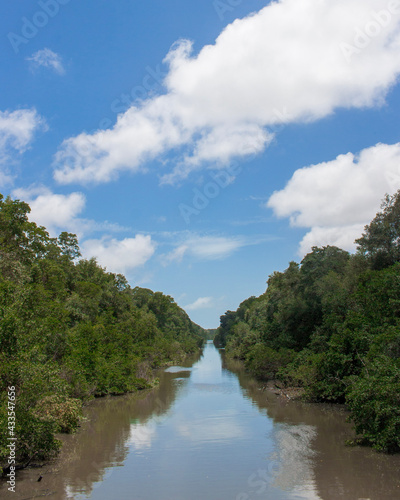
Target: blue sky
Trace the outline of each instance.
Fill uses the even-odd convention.
[[[42,0],[36,1],[3,2],[0,8],[0,192],[30,202],[33,218],[54,236],[65,230],[78,234],[84,257],[95,256],[108,270],[125,274],[131,283],[169,294],[203,327],[218,327],[220,315],[246,298],[264,292],[268,276],[275,270],[284,270],[292,259],[298,261],[314,246],[333,244],[353,252],[355,239],[378,210],[383,196],[400,188],[399,88],[400,60],[400,0],[282,0],[277,2],[228,0],[199,2],[165,1]]]

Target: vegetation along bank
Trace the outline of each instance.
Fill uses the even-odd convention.
[[[221,318],[221,323],[215,338],[215,345],[225,348],[228,356],[242,360],[249,371],[262,380],[278,379],[288,386],[304,387],[306,400],[317,402],[346,403],[358,437],[356,442],[387,452],[400,452],[400,190],[394,195],[385,197],[379,212],[357,241],[357,252],[352,254],[333,246],[312,249],[299,264],[292,261],[284,272],[275,272],[269,277],[267,291],[259,297],[251,297],[241,303],[237,311],[228,311]]]
[[[28,220],[30,209],[26,203],[0,195],[0,472],[7,473],[10,469],[10,435],[17,437],[13,467],[19,468],[55,456],[61,444],[55,435],[60,432],[72,432],[78,427],[82,405],[93,397],[130,392],[150,387],[154,384],[154,369],[180,361],[200,348],[206,336],[203,329],[191,321],[186,313],[167,295],[138,287],[131,288],[124,276],[107,272],[93,260],[81,259],[77,238],[72,234],[64,232],[57,238],[51,238],[45,229]]]

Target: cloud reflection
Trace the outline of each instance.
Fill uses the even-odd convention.
[[[213,442],[217,443],[225,442],[246,437],[243,428],[237,419],[237,412],[234,410],[227,410],[223,411],[220,411],[218,415],[212,417],[192,420],[190,421],[186,420],[178,421],[177,430],[180,435],[185,438],[196,444]]]
[[[137,450],[146,449],[150,448],[154,439],[156,435],[156,424],[153,422],[149,422],[144,424],[131,424],[129,436],[127,442],[128,445],[133,447]]]
[[[316,436],[316,429],[312,426],[306,425],[288,426],[282,425],[276,433],[275,438],[277,442],[278,457],[277,458],[280,463],[279,471],[272,485],[276,488],[290,492],[290,498],[313,500],[321,500],[316,491],[313,462],[316,453],[313,451],[312,442]]]

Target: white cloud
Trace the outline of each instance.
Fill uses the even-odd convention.
[[[85,241],[82,245],[82,253],[85,258],[95,257],[100,265],[107,268],[110,272],[126,274],[130,271],[145,264],[153,255],[155,251],[155,243],[152,241],[151,236],[138,234],[133,238],[126,238],[122,240],[113,239],[106,236],[100,239],[93,239]]]
[[[169,263],[174,261],[181,262],[184,257],[187,256],[200,260],[216,260],[228,257],[238,249],[248,244],[243,238],[236,237],[204,236],[188,233],[184,237],[180,243],[176,247],[176,248],[164,257],[164,262]]]
[[[131,228],[122,226],[116,223],[106,221],[102,222],[97,222],[93,220],[77,217],[84,211],[86,204],[86,198],[84,194],[79,192],[70,193],[66,195],[53,193],[50,189],[44,186],[38,186],[34,185],[27,188],[20,188],[14,189],[12,193],[14,197],[19,199],[28,203],[31,208],[31,212],[29,216],[30,220],[46,228],[51,236],[57,236],[62,231],[66,231],[74,233],[80,238],[84,237],[93,232],[110,232],[114,233],[123,232],[130,232]]]
[[[356,248],[355,239],[360,237],[362,235],[365,225],[370,221],[366,219],[365,223],[350,225],[346,225],[334,227],[314,227],[305,235],[300,244],[299,249],[299,255],[303,256],[310,252],[313,246],[323,247],[329,245],[335,246],[352,252]],[[379,208],[379,203],[376,207],[375,213]]]
[[[273,209],[277,217],[289,217],[291,226],[311,228],[300,244],[299,254],[303,255],[309,251],[312,246],[335,245],[348,250],[355,249],[354,240],[362,235],[364,226],[372,220],[380,207],[381,201],[386,193],[392,194],[400,188],[400,143],[392,145],[381,144],[365,149],[358,156],[351,153],[338,156],[335,160],[305,167],[296,171],[284,189],[273,194],[265,206]]]
[[[184,307],[184,309],[188,311],[192,311],[202,309],[206,309],[212,307],[213,307],[213,301],[214,301],[213,297],[200,297],[202,298],[198,298],[195,302]]]
[[[400,46],[399,15],[387,12],[391,19],[378,23],[375,14],[388,7],[388,0],[282,0],[271,3],[253,15],[235,21],[224,29],[213,45],[204,46],[198,55],[193,55],[191,42],[182,39],[173,47],[166,58],[170,70],[165,79],[166,95],[151,98],[119,116],[113,130],[100,130],[91,135],[85,133],[65,140],[55,159],[55,179],[61,183],[82,182],[108,182],[124,170],[135,172],[143,169],[146,161],[173,151],[176,168],[171,175],[163,178],[163,182],[173,182],[188,175],[204,163],[224,164],[233,158],[262,151],[271,140],[267,128],[279,124],[317,120],[330,114],[337,108],[360,108],[381,104],[389,88],[394,85],[400,70],[399,50]],[[357,46],[349,63],[348,46]]]
[[[46,124],[44,119],[38,114],[36,109],[22,109],[14,111],[0,111],[0,165],[3,169],[0,172],[0,184],[11,182],[12,178],[9,171],[4,167],[5,163],[12,163],[12,157],[15,152],[22,154],[29,148],[30,144],[33,140],[35,133],[40,129],[46,129]]]
[[[62,63],[62,60],[60,55],[47,48],[45,48],[34,53],[31,57],[26,59],[31,62],[34,67],[44,67],[52,69],[57,73],[61,75],[65,74],[65,69]]]
[[[51,235],[55,236],[61,231],[71,231],[77,233],[78,235],[82,233],[83,227],[86,223],[83,220],[76,217],[84,210],[86,202],[85,196],[81,193],[77,192],[67,195],[55,194],[45,187],[36,187],[34,186],[26,189],[15,189],[12,195],[26,202],[32,207],[29,219],[46,228]]]
[[[223,237],[199,237],[188,241],[189,251],[192,255],[200,259],[218,259],[226,257],[230,255],[245,244],[243,239]]]
[[[160,181],[164,184],[172,184],[188,176],[191,171],[199,168],[202,164],[212,162],[214,167],[221,167],[227,165],[234,156],[243,156],[256,154],[262,152],[267,144],[273,139],[273,135],[256,125],[246,124],[235,126],[226,126],[216,127],[212,130],[203,134],[196,142],[192,156],[188,156],[181,164],[175,167],[172,173],[163,175]]]

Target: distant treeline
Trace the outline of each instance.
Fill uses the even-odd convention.
[[[279,379],[289,386],[303,386],[308,401],[346,403],[358,437],[355,442],[372,446],[379,451],[400,452],[400,191],[392,196],[386,196],[379,212],[356,242],[358,246],[354,256],[334,246],[316,247],[298,264],[292,261],[284,272],[275,272],[269,277],[267,291],[259,297],[252,297],[241,303],[237,311],[228,311],[223,315],[215,340],[217,346],[226,347],[227,355],[242,360],[249,371],[261,380]]]
[[[216,329],[205,329],[204,332],[205,332],[204,335],[206,340],[214,340],[216,334],[218,330]]]
[[[206,337],[205,331],[191,321],[186,313],[168,295],[137,287],[132,289],[123,275],[106,272],[94,259],[82,260],[75,234],[63,232],[58,238],[51,238],[45,229],[28,220],[30,209],[26,203],[0,196],[0,468],[7,472],[10,465],[22,466],[51,457],[60,447],[55,433],[73,431],[78,425],[83,403],[96,396],[124,393],[150,387],[154,384],[154,369],[183,360],[188,355],[198,351]],[[16,464],[8,464],[10,438],[13,428],[16,439]],[[13,415],[13,392],[15,392],[15,421]],[[9,411],[9,387],[12,399]]]

